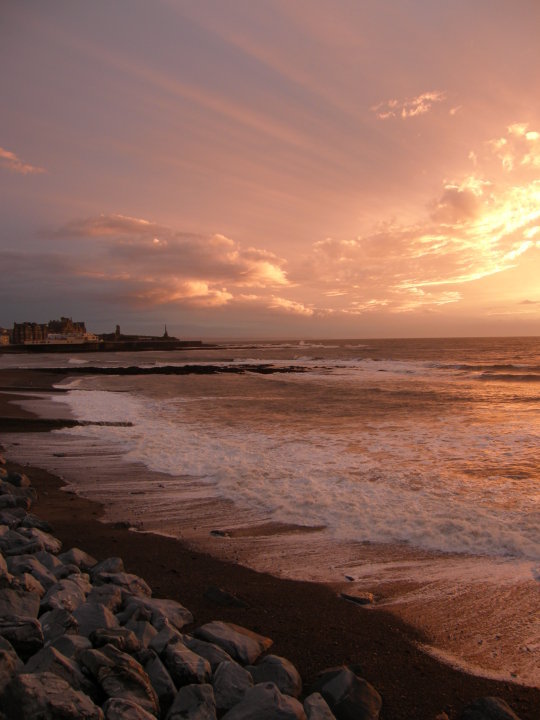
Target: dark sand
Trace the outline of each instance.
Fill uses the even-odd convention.
[[[101,505],[61,490],[62,480],[39,468],[23,467],[39,493],[39,500],[32,510],[53,524],[54,535],[62,540],[65,548],[78,546],[100,559],[113,555],[122,556],[128,571],[142,576],[150,585],[155,596],[177,599],[193,612],[197,625],[216,619],[235,622],[274,639],[273,653],[289,658],[301,672],[306,692],[317,673],[325,668],[345,663],[355,665],[360,674],[375,686],[383,698],[381,720],[434,720],[439,713],[446,712],[451,720],[458,718],[463,707],[475,698],[492,695],[504,698],[522,720],[538,720],[540,705],[540,690],[465,674],[437,661],[414,647],[415,632],[386,612],[364,609],[339,598],[331,588],[317,584],[279,579],[192,550],[182,542],[161,536],[137,533],[100,522]],[[60,378],[29,371],[0,371],[0,391],[9,389],[9,393],[0,392],[0,437],[11,428],[19,432],[47,431],[46,425],[25,424],[35,416],[11,403],[22,389],[46,390]],[[224,607],[204,596],[210,586],[223,588],[245,601],[248,607]]]

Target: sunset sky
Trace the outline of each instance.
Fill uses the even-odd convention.
[[[27,320],[42,322],[67,314],[97,332],[112,331],[118,322],[124,332],[171,333],[183,337],[372,337],[540,334],[540,2],[534,0],[236,0],[8,0],[0,6],[0,327]]]

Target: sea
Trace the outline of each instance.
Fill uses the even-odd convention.
[[[4,442],[9,458],[45,467],[63,477],[69,490],[104,503],[106,521],[127,521],[135,532],[156,532],[178,537],[199,549],[279,576],[329,583],[336,591],[374,598],[362,611],[393,611],[421,634],[423,648],[449,664],[486,676],[540,687],[540,338],[347,340],[267,342],[226,342],[190,350],[113,353],[0,355],[0,367],[77,367],[77,374],[59,380],[57,393],[27,393],[23,405],[47,417],[73,417],[87,424],[37,435],[7,434]],[[246,371],[177,375],[161,373],[160,368],[193,364]],[[93,375],[96,368],[154,368],[157,374]]]

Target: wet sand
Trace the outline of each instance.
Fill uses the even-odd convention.
[[[33,510],[51,523],[65,547],[78,546],[100,559],[112,555],[123,556],[128,571],[141,575],[151,586],[155,595],[179,600],[194,613],[197,625],[216,618],[234,622],[269,636],[274,640],[273,652],[288,658],[298,667],[307,689],[319,670],[343,663],[356,665],[363,676],[376,687],[383,697],[381,720],[435,719],[443,710],[453,720],[467,703],[478,697],[492,695],[503,697],[523,720],[537,719],[540,705],[540,690],[510,683],[494,681],[457,671],[418,649],[414,642],[424,640],[418,632],[384,611],[363,608],[339,598],[333,589],[321,584],[280,579],[194,550],[188,543],[157,535],[132,532],[126,528],[100,522],[104,512],[101,505],[62,490],[62,479],[36,467],[24,467],[39,493],[39,501]],[[0,384],[8,393],[0,392],[0,418],[10,418],[10,423],[0,421],[0,443],[11,422],[17,420],[16,432],[47,431],[32,421],[36,416],[12,402],[24,391],[47,391],[60,377],[29,371],[0,371]],[[206,594],[211,586],[222,588],[244,600],[247,607],[228,607],[219,605]]]

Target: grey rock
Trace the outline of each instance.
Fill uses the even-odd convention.
[[[56,584],[57,580],[50,570],[39,560],[38,555],[22,555],[18,556],[7,558],[7,564],[9,571],[15,575],[19,575],[23,573],[27,573],[35,577],[46,590]]]
[[[63,566],[63,564],[57,557],[57,556],[45,550],[36,553],[36,558],[48,569],[52,572],[56,569]]]
[[[87,677],[84,676],[76,662],[71,658],[66,657],[58,649],[50,647],[45,647],[30,658],[27,662],[24,668],[24,673],[34,673],[51,672],[65,680],[73,688],[84,692],[95,700],[97,696],[96,688]]]
[[[23,573],[18,576],[12,584],[14,587],[18,587],[26,592],[33,593],[37,595],[40,599],[45,595],[46,591],[42,584],[32,575],[28,573]]]
[[[149,651],[150,655],[144,664],[144,668],[158,697],[162,717],[165,717],[177,693],[177,689],[167,669],[158,656],[154,652]]]
[[[0,616],[24,616],[37,618],[39,613],[40,597],[37,592],[29,592],[20,587],[10,587],[6,588],[0,588]]]
[[[255,686],[246,691],[244,697],[240,702],[224,715],[222,720],[307,720],[301,702],[293,698],[282,694],[273,683],[262,683]]]
[[[128,629],[133,631],[139,642],[141,648],[148,648],[151,642],[158,632],[150,623],[146,621],[131,620],[124,626]]]
[[[89,554],[78,548],[71,548],[71,549],[59,555],[58,558],[63,564],[71,564],[75,565],[84,571],[88,571],[97,564],[97,560]]]
[[[183,641],[186,646],[197,654],[207,659],[211,666],[212,671],[213,673],[220,663],[225,662],[234,662],[231,656],[224,650],[217,645],[188,635],[183,635]]]
[[[365,679],[358,677],[348,666],[329,669],[320,674],[315,683],[313,690],[319,692],[329,705],[337,720],[377,720],[381,709],[382,701],[378,692]]]
[[[4,708],[8,716],[22,720],[73,720],[103,720],[103,712],[83,693],[75,690],[64,680],[53,673],[43,672],[44,673],[28,674],[24,673],[17,676],[7,689],[4,698]]]
[[[24,527],[20,526],[18,532],[29,540],[36,542],[41,542],[44,550],[53,554],[58,553],[62,547],[61,541],[50,534],[35,527]]]
[[[300,675],[297,670],[291,662],[285,658],[274,655],[269,655],[265,657],[254,666],[249,666],[246,668],[251,674],[255,684],[269,682],[273,682],[281,692],[287,695],[298,698],[301,694],[302,690],[302,681]]]
[[[47,612],[40,616],[40,621],[45,643],[52,643],[58,638],[65,635],[73,635],[78,633],[79,627],[78,623],[72,614],[68,610],[62,609],[56,609]]]
[[[309,720],[336,720],[336,719],[330,708],[320,693],[314,693],[305,698],[304,703],[304,710],[308,719]]]
[[[96,649],[108,644],[114,645],[118,649],[129,654],[133,654],[140,649],[140,645],[138,639],[132,631],[124,627],[104,628],[103,627],[95,630],[90,633],[89,638]]]
[[[0,509],[4,510],[7,509],[14,509],[20,505],[15,497],[7,494],[2,494],[0,497]],[[28,502],[28,508],[30,505]]]
[[[0,618],[0,635],[9,641],[21,659],[25,661],[36,652],[43,647],[44,639],[40,622],[36,618],[30,617],[22,617],[4,616]]]
[[[184,687],[179,690],[166,718],[166,720],[216,720],[216,711],[213,690],[211,685],[207,684],[192,684]]]
[[[23,487],[31,487],[31,482],[27,475],[23,473],[12,471],[13,472],[8,472],[7,481],[16,487],[22,488]]]
[[[126,594],[141,597],[151,597],[151,590],[145,581],[137,575],[121,572],[116,573],[102,572],[94,573],[90,574],[95,585],[102,585],[111,583],[121,588]]]
[[[60,580],[54,585],[50,587],[41,601],[41,607],[42,611],[58,609],[64,609],[73,612],[86,601],[86,595],[77,583],[72,579],[66,578]]]
[[[138,704],[130,700],[121,698],[114,697],[107,700],[103,707],[106,720],[155,720],[155,716],[145,710]]]
[[[212,621],[195,630],[194,635],[199,638],[215,644],[223,648],[234,659],[244,664],[253,664],[259,656],[273,644],[272,640],[237,625],[220,621]]]
[[[58,580],[77,575],[81,572],[79,567],[75,565],[71,564],[63,564],[57,567],[52,571],[55,576]]]
[[[519,718],[502,698],[496,697],[484,697],[476,700],[465,708],[461,715],[460,720],[519,720]]]
[[[16,529],[22,522],[27,514],[26,510],[22,508],[18,507],[14,507],[10,509],[4,509],[0,510],[0,525],[5,525],[11,529]]]
[[[79,633],[88,636],[94,631],[100,628],[114,628],[118,626],[118,621],[115,615],[107,608],[99,603],[89,602],[85,602],[76,609],[73,614],[79,625]]]
[[[39,518],[31,513],[26,513],[20,524],[21,527],[33,527],[47,533],[52,533],[53,529],[50,523]]]
[[[53,647],[63,654],[64,656],[78,661],[78,659],[82,651],[93,648],[92,647],[90,640],[82,635],[72,634],[67,634],[57,638],[51,643],[50,647]]]
[[[163,654],[168,644],[172,642],[183,642],[183,635],[167,624],[165,624],[149,643],[149,647],[159,655]]]
[[[250,673],[236,662],[233,661],[229,662],[222,662],[217,668],[212,678],[216,707],[219,712],[226,711],[230,709],[242,700],[247,690],[254,685],[253,679]]]
[[[123,698],[136,702],[148,712],[157,716],[159,711],[159,704],[158,699],[147,674],[139,663],[129,655],[121,652],[111,645],[107,645],[99,650],[85,650],[80,655],[80,662],[91,674],[107,696]]]
[[[159,630],[163,625],[168,624],[180,631],[184,626],[193,622],[193,617],[190,611],[188,610],[178,602],[173,600],[138,597],[134,597],[127,600],[124,612],[119,614],[120,623],[124,623],[138,611],[142,609],[146,611],[145,616],[149,614],[151,623]]]
[[[172,678],[174,683],[178,687],[194,683],[207,683],[211,676],[211,670],[210,665],[207,660],[198,655],[185,646],[182,642],[178,641],[169,643],[164,650],[162,657],[164,663]]]
[[[367,605],[375,603],[375,597],[371,592],[365,591],[356,591],[351,593],[340,593],[340,597],[350,602],[360,605]]]
[[[0,638],[0,699],[5,689],[9,684],[14,676],[22,671],[23,664],[10,643],[3,638]]]
[[[0,550],[6,558],[11,556],[36,553],[44,548],[42,540],[29,538],[17,530],[13,530],[5,526],[0,526]]]
[[[124,567],[123,559],[119,557],[109,557],[99,562],[91,568],[91,574],[92,578],[93,578],[101,573],[119,573],[124,572],[125,568]]]
[[[101,604],[108,608],[111,612],[116,613],[122,604],[122,591],[118,586],[112,585],[93,586],[87,597],[87,601]]]

